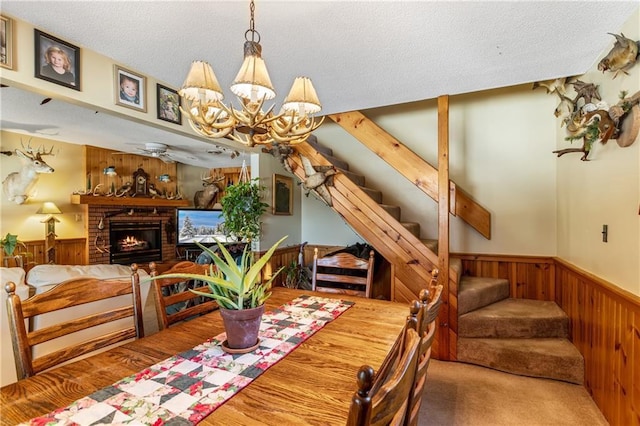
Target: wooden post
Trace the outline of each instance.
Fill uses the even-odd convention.
[[[449,181],[449,95],[438,96],[438,225],[438,254],[439,268],[438,283],[443,285],[443,293],[442,297],[445,302],[441,308],[438,320],[438,359],[445,360],[451,359],[450,331],[448,326],[452,323],[449,319],[450,312],[449,295],[449,199],[450,192]],[[452,358],[455,359],[455,353]]]

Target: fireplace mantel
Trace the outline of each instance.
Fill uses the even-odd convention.
[[[71,204],[101,205],[108,206],[136,206],[159,207],[185,207],[190,205],[189,201],[184,199],[178,200],[168,200],[160,198],[138,197],[111,197],[86,195],[71,194]]]

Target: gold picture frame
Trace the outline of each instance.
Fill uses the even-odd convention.
[[[293,211],[293,180],[291,177],[275,174],[273,176],[272,201],[272,211],[274,215],[292,215]]]
[[[114,80],[115,88],[114,92],[116,105],[118,105],[140,111],[146,113],[147,109],[146,97],[147,93],[146,86],[146,77],[114,64]]]
[[[12,70],[14,61],[13,55],[14,49],[13,19],[4,16],[0,16],[0,33],[1,37],[0,44],[0,67],[6,68]]]

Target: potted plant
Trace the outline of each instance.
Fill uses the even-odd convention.
[[[155,277],[152,279],[173,278],[181,278],[205,282],[212,293],[190,290],[196,294],[214,299],[218,302],[226,333],[227,339],[222,346],[226,351],[238,353],[247,352],[254,349],[258,343],[258,333],[265,302],[271,295],[271,286],[273,281],[283,268],[278,269],[267,281],[261,282],[261,271],[270,259],[279,245],[287,236],[278,241],[262,256],[255,263],[249,245],[245,246],[242,256],[236,260],[220,241],[216,241],[219,251],[215,252],[199,243],[197,243],[200,248],[211,257],[214,263],[210,265],[209,275],[193,274],[167,274]]]
[[[262,201],[261,192],[263,188],[258,184],[259,178],[255,178],[250,180],[240,180],[238,183],[226,188],[225,194],[220,201],[222,208],[222,212],[224,219],[224,229],[227,236],[231,236],[249,242],[259,237],[260,233],[260,217],[266,210],[269,205]]]
[[[27,249],[26,245],[17,238],[19,236],[8,233],[0,241],[0,247],[2,248],[5,257],[9,257],[14,259],[16,265],[20,267],[24,267],[23,256],[27,257],[31,254],[26,251]],[[18,246],[22,247],[25,251],[15,254],[15,251]]]

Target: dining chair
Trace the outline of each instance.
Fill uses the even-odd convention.
[[[32,376],[70,360],[106,347],[132,339],[144,337],[144,332],[138,266],[133,263],[130,278],[101,279],[90,277],[75,278],[63,282],[44,292],[23,300],[16,294],[16,285],[12,282],[6,283],[8,317],[18,380]],[[40,327],[27,327],[27,323],[36,324],[45,318],[47,325]],[[69,338],[71,333],[78,333],[83,339]]]
[[[152,279],[158,276],[157,265],[153,261],[150,265],[153,291],[155,298],[159,329],[162,330],[176,323],[216,310],[218,306],[217,302],[213,299],[197,295],[189,290],[194,290],[206,293],[210,293],[209,287],[200,281],[187,279],[179,277]],[[208,274],[211,265],[197,263],[190,261],[180,261],[161,275],[176,274],[196,274],[203,275]]]
[[[363,259],[348,253],[339,253],[331,256],[327,256],[319,258],[317,247],[314,250],[312,273],[312,290],[315,291],[362,296],[370,298],[373,279],[374,261],[374,250],[370,251],[368,259]]]
[[[414,329],[406,327],[400,337],[402,344],[399,361],[391,374],[376,374],[371,366],[365,364],[357,371],[357,390],[352,397],[347,426],[384,425],[403,425],[408,409],[408,399],[412,389],[416,368],[420,339],[417,333]]]
[[[411,311],[413,316],[417,313],[415,322],[410,323],[417,325],[417,330],[420,337],[420,341],[417,367],[412,391],[409,396],[408,405],[408,412],[405,422],[405,426],[416,426],[418,423],[418,417],[421,403],[425,388],[427,373],[430,362],[432,350],[432,345],[434,340],[437,327],[437,319],[442,302],[441,298],[442,294],[443,286],[437,284],[437,276],[438,272],[435,268],[432,272],[432,278],[429,287],[420,291],[420,302],[415,301]]]

